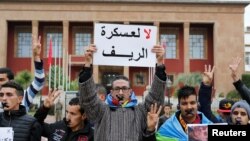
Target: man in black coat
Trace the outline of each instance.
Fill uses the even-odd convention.
[[[93,130],[90,125],[86,118],[86,116],[82,107],[80,107],[79,98],[77,97],[71,99],[68,106],[67,105],[66,114],[66,118],[60,121],[58,121],[54,123],[49,124],[44,122],[49,110],[54,104],[55,99],[64,91],[58,90],[53,90],[55,91],[49,93],[47,97],[44,101],[44,103],[36,112],[34,116],[42,125],[43,129],[42,136],[47,137],[49,141],[93,141],[94,139]]]
[[[19,84],[12,80],[11,80],[2,85],[0,89],[0,102],[2,102],[4,112],[0,112],[0,127],[12,127],[14,132],[14,140],[17,141],[40,141],[41,139],[41,126],[34,117],[31,116],[26,113],[26,111],[25,107],[21,105],[24,93],[23,88]]]

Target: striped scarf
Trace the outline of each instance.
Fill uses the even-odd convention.
[[[132,107],[136,106],[138,101],[137,100],[135,95],[133,91],[132,93],[129,100],[128,100],[123,103],[121,103],[117,100],[112,98],[111,94],[108,94],[107,99],[106,97],[105,103],[109,105],[109,106],[113,108],[120,107],[124,107],[129,108],[127,107]]]
[[[188,129],[186,121],[182,118],[181,113],[179,116],[180,125],[181,124],[186,133],[187,133],[187,129]],[[201,123],[201,122],[200,118],[198,114],[196,114],[196,118],[195,119],[193,123],[192,121],[192,124],[196,124],[197,122],[197,124]]]

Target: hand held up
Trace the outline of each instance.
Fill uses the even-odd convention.
[[[211,86],[212,85],[213,77],[215,69],[215,66],[212,67],[211,65],[207,65],[209,66],[205,65],[205,70],[203,74],[202,81],[205,85]]]
[[[152,49],[151,51],[154,53],[156,53],[157,65],[161,65],[164,64],[164,60],[165,50],[163,46],[159,45],[155,45]]]
[[[232,62],[229,64],[229,68],[231,71],[231,76],[234,82],[238,81],[239,80],[238,73],[237,75],[238,68],[241,62],[241,58],[239,57],[235,57],[237,58],[233,58]]]
[[[54,90],[50,90],[50,91],[47,97],[45,98],[44,103],[44,105],[43,103],[44,107],[49,108],[51,108],[54,104],[55,99],[61,94],[63,93],[63,90],[60,90],[56,89]]]
[[[86,49],[84,54],[85,58],[85,67],[90,67],[90,66],[93,62],[93,55],[97,50],[96,46],[94,44],[90,44]]]
[[[35,61],[41,62],[40,56],[41,52],[41,36],[38,37],[38,38],[34,35],[32,35],[32,44],[33,56]]]
[[[147,131],[155,131],[157,123],[158,123],[159,117],[160,112],[161,112],[162,107],[161,105],[157,111],[158,106],[157,108],[157,103],[153,104],[155,105],[152,104],[150,108],[150,110],[147,115]]]

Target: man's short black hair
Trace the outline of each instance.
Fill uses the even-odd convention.
[[[186,99],[187,98],[191,95],[195,95],[197,99],[197,94],[195,88],[194,87],[185,85],[184,87],[183,85],[183,87],[179,89],[177,95],[178,93],[178,101],[180,104],[180,100],[183,98]]]
[[[10,80],[12,81],[9,81],[2,85],[1,88],[7,87],[8,88],[12,88],[16,89],[18,96],[23,96],[24,95],[24,91],[21,85],[14,81],[15,80]]]
[[[172,108],[172,103],[169,103],[167,102],[163,105],[166,106],[170,107],[171,110]]]
[[[130,82],[128,78],[129,77],[127,77],[123,75],[119,75],[115,76],[115,77],[112,81],[111,86],[112,84],[112,89],[113,87],[113,82],[117,80],[123,80],[128,81],[129,85],[130,88]]]
[[[14,80],[14,74],[10,68],[0,68],[0,74],[7,74],[7,78],[10,80]]]
[[[84,113],[84,109],[80,106],[80,101],[78,97],[76,97],[72,98],[69,102],[69,105],[79,105],[80,107],[80,111],[82,115]]]

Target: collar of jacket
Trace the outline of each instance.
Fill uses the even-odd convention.
[[[8,118],[15,116],[21,116],[26,114],[26,108],[22,105],[20,105],[19,108],[19,110],[8,110],[4,111],[4,115],[7,119]]]

